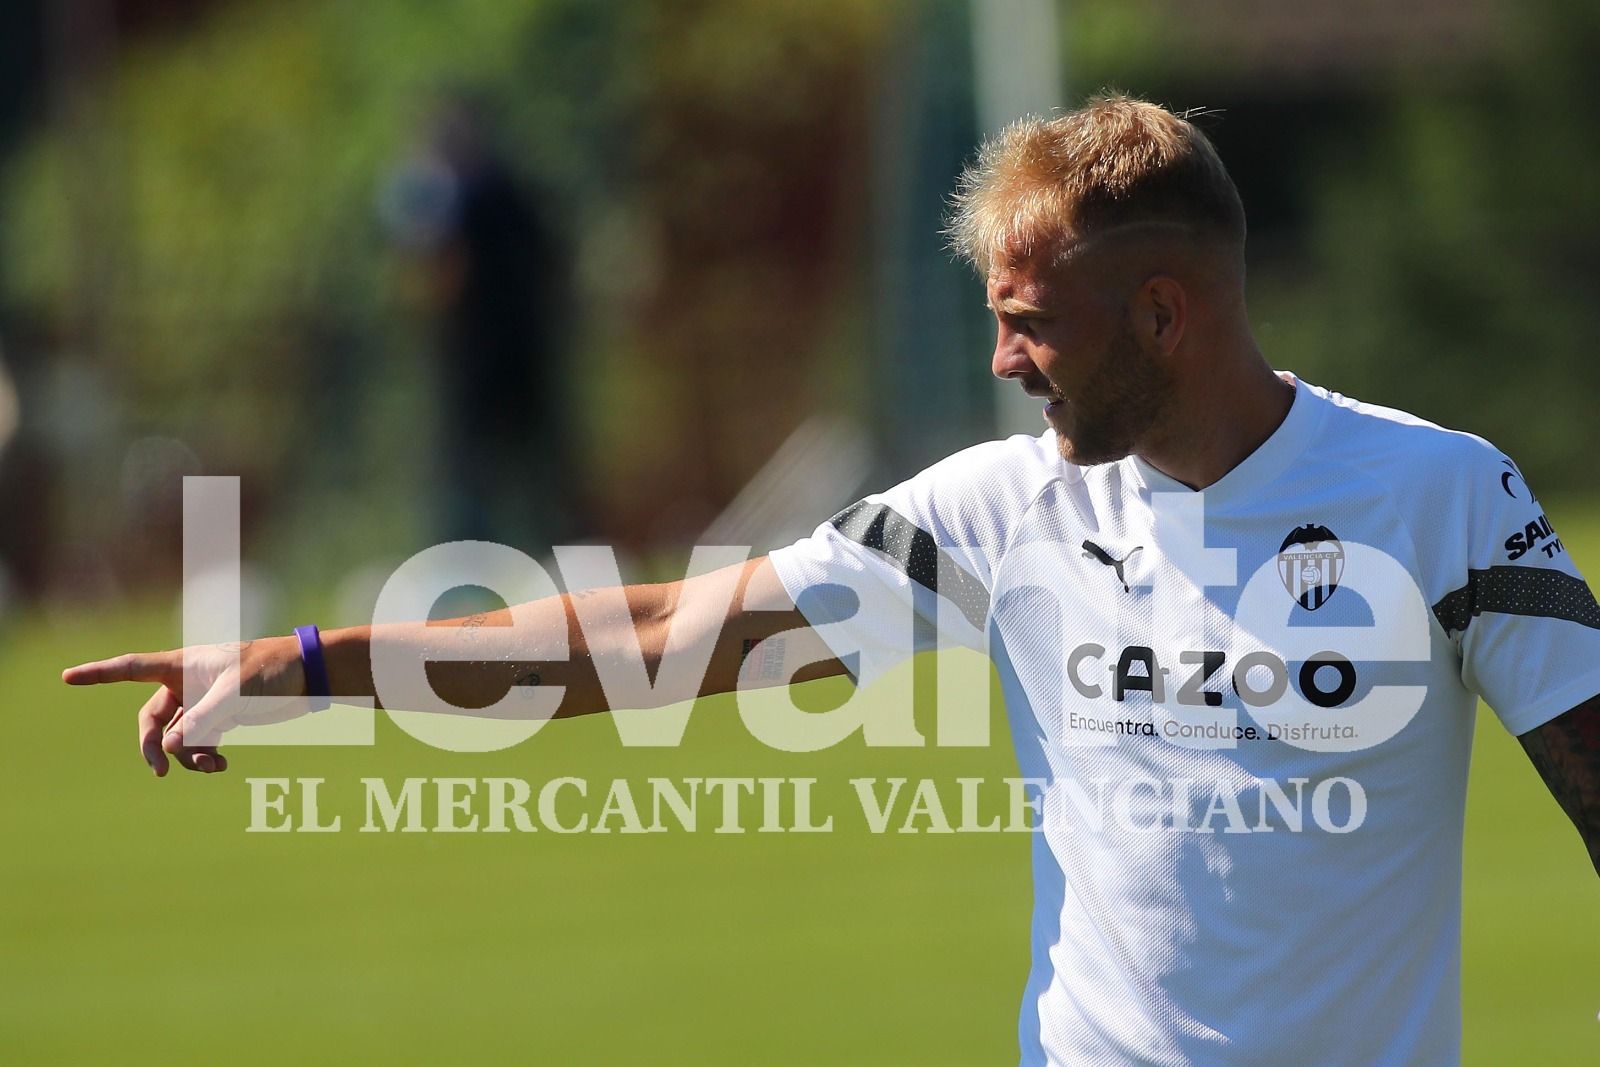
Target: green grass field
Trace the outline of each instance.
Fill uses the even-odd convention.
[[[861,776],[1001,778],[1014,772],[1003,731],[989,750],[868,750],[856,743],[808,756],[774,753],[750,739],[727,700],[704,701],[680,750],[624,750],[605,717],[555,724],[524,745],[495,755],[456,755],[425,747],[386,722],[373,749],[239,749],[226,776],[152,778],[135,753],[133,716],[144,688],[67,691],[56,679],[62,665],[127,649],[173,644],[172,611],[34,618],[5,631],[0,682],[14,738],[5,755],[3,824],[8,863],[0,889],[0,1062],[422,1062],[502,1059],[561,1064],[1003,1064],[1015,1061],[1014,1019],[1025,970],[1030,885],[1026,834],[868,834],[846,780]],[[1468,813],[1465,900],[1465,1053],[1469,1064],[1587,1064],[1600,1046],[1597,881],[1577,838],[1513,741],[1487,712],[1481,716]],[[818,777],[818,809],[835,812],[842,832],[817,835],[701,832],[642,835],[359,833],[361,776],[409,776],[646,778],[717,775]],[[342,813],[344,833],[250,834],[246,776],[323,776],[325,814]],[[1600,513],[1552,509],[1569,546],[1590,574],[1600,573]]]

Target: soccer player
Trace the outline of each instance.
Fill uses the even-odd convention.
[[[568,637],[570,657],[536,665],[541,682],[565,686],[559,715],[606,710],[597,664],[638,646],[654,677],[670,675],[674,658],[707,663],[655,693],[661,701],[734,689],[749,643],[784,633],[783,680],[850,672],[863,684],[936,635],[939,643],[986,650],[999,668],[1022,774],[1038,782],[1032,957],[1019,1024],[1022,1064],[1440,1064],[1458,1061],[1461,844],[1469,749],[1480,695],[1521,742],[1600,864],[1600,609],[1515,466],[1485,440],[1344,397],[1269,367],[1250,334],[1244,298],[1245,217],[1235,188],[1209,141],[1191,123],[1150,103],[1109,95],[1054,119],[1020,121],[985,146],[961,183],[950,232],[984,278],[997,329],[993,371],[1043,401],[1046,432],[972,447],[846,510],[799,543],[757,560],[678,583],[555,597],[526,606],[526,631]],[[332,630],[319,646],[281,637],[248,643],[235,661],[217,647],[124,656],[67,670],[69,683],[134,680],[160,683],[139,716],[140,748],[159,775],[170,760],[206,773],[226,766],[213,741],[229,719],[228,696],[373,695],[373,657],[477,656],[431,668],[438,695],[462,707],[491,704],[529,672],[513,659],[504,613],[438,625]],[[186,712],[177,697],[185,668],[208,693]]]

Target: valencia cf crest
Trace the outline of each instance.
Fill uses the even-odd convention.
[[[1278,569],[1285,588],[1298,603],[1308,610],[1316,610],[1328,601],[1336,591],[1343,572],[1345,556],[1341,543],[1328,527],[1308,523],[1292,531],[1283,542],[1278,557]]]

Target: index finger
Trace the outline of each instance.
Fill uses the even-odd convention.
[[[104,660],[86,663],[67,668],[62,673],[62,681],[70,685],[87,685],[131,681],[163,682],[182,671],[178,653],[166,652],[148,653],[131,653]]]

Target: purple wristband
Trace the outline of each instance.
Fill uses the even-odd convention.
[[[308,696],[311,701],[310,710],[314,712],[326,709],[330,704],[330,687],[320,634],[315,624],[296,627],[295,634],[299,642]]]

